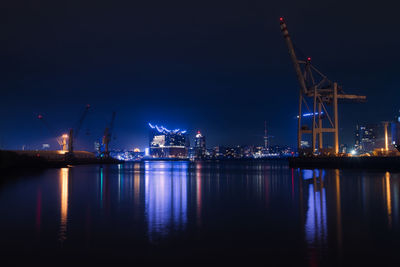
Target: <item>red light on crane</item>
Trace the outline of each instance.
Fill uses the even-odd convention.
[[[311,57],[309,57],[308,56],[307,61],[311,61]]]
[[[285,18],[281,17],[278,19],[282,22],[285,20],[283,19]]]

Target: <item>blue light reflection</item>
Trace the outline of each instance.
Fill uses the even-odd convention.
[[[175,230],[183,230],[187,222],[187,184],[188,176],[187,172],[188,166],[187,162],[178,163],[176,162],[145,162],[145,205],[148,227],[149,239],[152,241],[165,236]]]

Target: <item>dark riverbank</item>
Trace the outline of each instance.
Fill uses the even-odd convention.
[[[123,161],[118,160],[110,158],[108,159],[102,159],[93,157],[89,158],[66,157],[54,159],[47,157],[43,157],[40,152],[33,154],[23,154],[12,151],[0,150],[0,169],[3,170],[28,169],[55,168],[65,167],[69,165],[99,164],[110,164],[123,163]]]
[[[289,166],[293,168],[303,168],[318,169],[322,168],[347,169],[349,168],[356,169],[396,170],[400,170],[400,157],[381,156],[383,157],[295,157],[289,158]]]

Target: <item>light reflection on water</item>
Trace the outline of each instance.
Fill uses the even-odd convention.
[[[146,215],[148,223],[149,235],[150,240],[154,240],[158,236],[166,236],[170,231],[177,230],[184,230],[187,220],[187,182],[188,176],[187,174],[188,162],[181,162],[178,164],[171,162],[158,162],[153,164],[145,163],[145,203]]]
[[[392,221],[392,212],[391,197],[390,180],[390,174],[391,173],[387,172],[385,174],[385,179],[386,197],[387,211],[388,217],[388,221],[389,227],[391,227]]]
[[[61,168],[60,173],[60,192],[61,198],[60,210],[61,216],[59,235],[59,240],[62,242],[66,240],[67,238],[67,227],[68,205],[68,189],[69,169],[67,168]]]
[[[255,163],[226,163],[149,161],[122,165],[78,166],[72,168],[52,169],[20,182],[5,184],[0,187],[0,245],[7,246],[17,238],[22,238],[16,244],[29,243],[31,234],[39,243],[39,247],[52,248],[54,242],[62,242],[62,248],[77,249],[97,248],[113,250],[115,245],[126,249],[167,244],[172,239],[178,247],[207,252],[210,245],[215,252],[221,247],[237,248],[244,253],[247,248],[255,248],[274,257],[273,250],[288,251],[287,258],[301,250],[305,253],[300,257],[309,265],[323,264],[334,258],[335,262],[345,261],[351,255],[362,249],[373,251],[385,245],[382,240],[394,242],[400,239],[399,206],[400,174],[388,172],[370,172],[351,170],[309,170],[289,169],[286,164],[265,162]],[[178,240],[186,240],[183,245]]]
[[[323,177],[317,177],[315,172],[312,182],[308,186],[308,212],[307,210],[305,229],[307,242],[313,246],[320,246],[326,243],[327,237],[327,222],[326,199],[326,192],[324,187],[323,189]]]
[[[201,224],[201,218],[202,198],[201,191],[202,193],[201,180],[201,165],[202,164],[198,163],[196,165],[196,209],[197,225],[200,226]]]
[[[183,231],[187,225],[188,202],[189,162],[147,162],[143,165],[136,163],[133,167],[133,182],[128,182],[132,187],[133,201],[135,205],[136,216],[139,211],[141,190],[141,176],[144,172],[144,204],[149,240],[167,236],[172,231]],[[307,187],[298,189],[300,200],[306,201],[306,207],[304,227],[305,238],[310,247],[321,248],[325,247],[328,239],[328,231],[327,208],[326,190],[324,182],[326,170],[301,170],[299,178],[304,181],[298,185]],[[59,170],[60,210],[60,217],[59,240],[63,242],[67,239],[68,211],[68,190],[69,168],[63,168]],[[340,170],[333,170],[335,183],[331,189],[335,191],[335,203],[336,233],[337,243],[340,248],[342,239],[341,204],[340,181]],[[205,174],[200,163],[195,164],[195,204],[197,225],[201,226],[202,200],[202,178]],[[392,224],[392,206],[390,173],[386,172],[382,182],[382,190],[386,208],[389,228]],[[267,202],[270,191],[268,179],[269,175],[259,173],[254,177],[255,195],[263,194]],[[104,192],[109,191],[108,170],[105,178],[104,168],[100,167],[100,182],[99,192],[101,209],[104,204]],[[117,186],[117,202],[124,201],[124,165],[118,165]],[[36,224],[37,232],[40,228],[41,220],[41,193],[39,190],[37,199]],[[294,184],[293,169],[292,171],[291,196],[294,197]],[[245,175],[248,184],[249,175]],[[258,165],[257,170],[263,170]]]
[[[309,249],[308,252],[308,257],[310,261],[310,265],[314,265],[318,263],[319,259],[323,255],[327,253],[329,236],[328,233],[334,233],[337,254],[336,259],[339,263],[342,256],[342,232],[341,209],[340,170],[330,170],[329,172],[331,175],[330,180],[331,184],[327,183],[326,170],[316,170],[304,170],[300,171],[300,200],[306,199],[306,210],[304,228],[306,241]],[[331,222],[330,227],[333,229],[329,231],[328,208],[327,190],[330,190],[333,194],[331,209],[332,217],[337,218]]]

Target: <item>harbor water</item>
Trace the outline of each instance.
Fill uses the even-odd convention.
[[[18,171],[1,175],[0,194],[0,254],[3,264],[22,266],[44,264],[55,266],[134,265],[138,266],[167,264],[198,265],[220,265],[241,264],[263,266],[289,265],[294,266],[322,266],[387,265],[398,266],[400,262],[400,173],[380,171],[325,169],[291,169],[285,161],[207,162],[152,161],[148,162],[110,165],[92,165],[47,169],[39,171]]]

